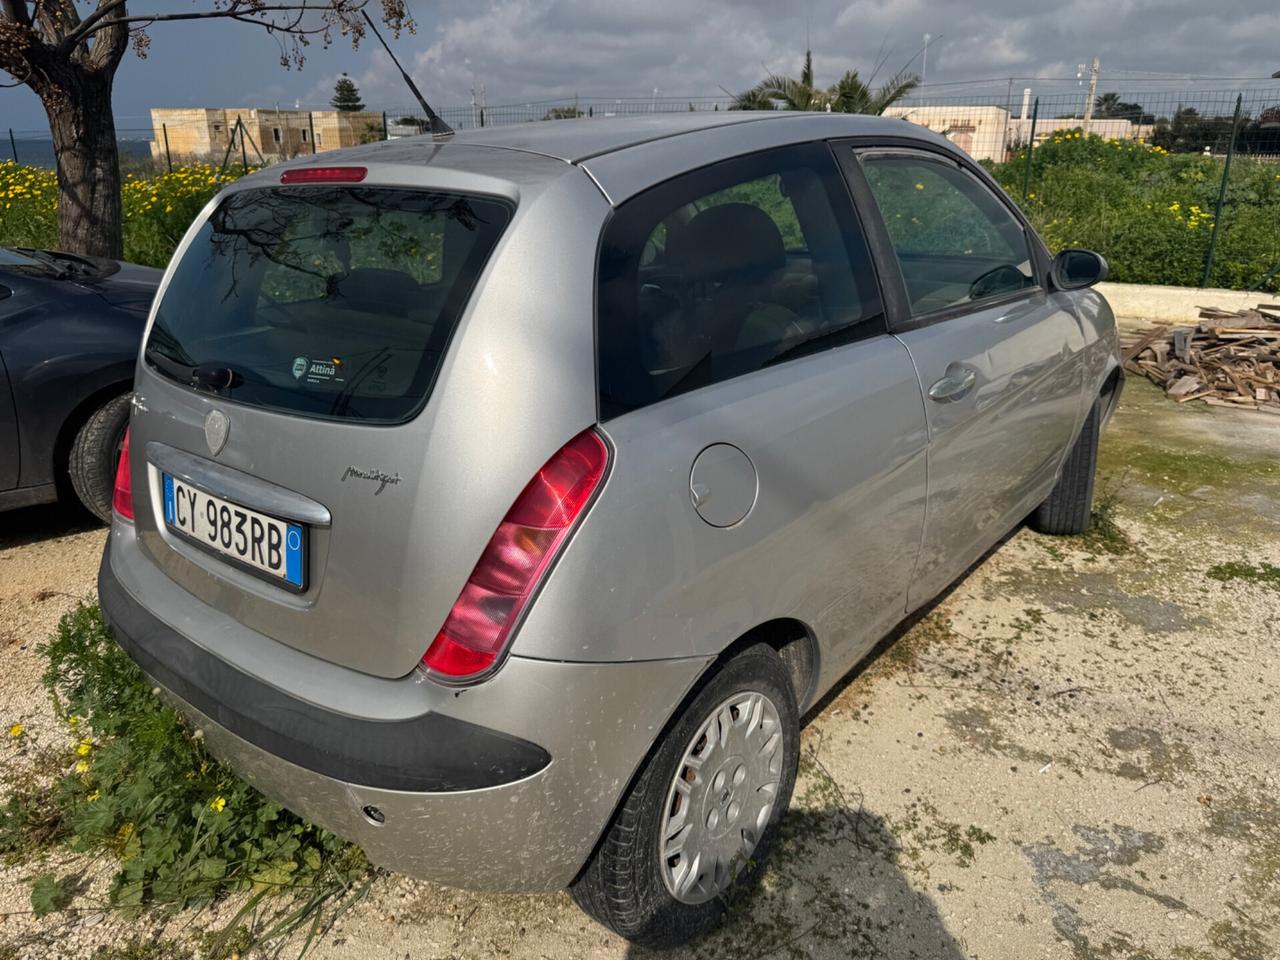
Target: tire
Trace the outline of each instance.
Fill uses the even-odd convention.
[[[1053,535],[1069,535],[1082,534],[1090,528],[1099,436],[1101,427],[1101,401],[1096,401],[1091,408],[1079,435],[1064,464],[1060,478],[1050,495],[1032,514],[1029,521],[1032,528],[1041,533]]]
[[[643,947],[662,949],[685,944],[711,929],[725,910],[728,895],[757,883],[794,789],[799,752],[799,716],[789,674],[775,650],[759,643],[726,660],[701,686],[671,724],[646,761],[587,865],[569,889],[582,910],[623,938]],[[695,849],[739,847],[747,835],[756,841],[749,855],[694,858],[682,850],[665,860],[659,853],[662,836],[679,825],[664,815],[679,809],[687,824],[674,835],[706,840]],[[703,859],[729,866],[718,873],[695,869]],[[777,777],[771,807],[758,787]],[[695,752],[701,759],[691,781],[686,758]],[[709,742],[701,733],[708,727],[728,734]],[[677,795],[677,775],[690,785],[687,796]],[[680,889],[680,870],[685,881],[682,899],[673,894],[673,883]],[[753,771],[735,780],[738,767]],[[776,736],[776,754],[768,752]]]
[[[69,457],[69,472],[72,486],[78,498],[87,509],[105,523],[111,522],[114,481],[120,450],[129,421],[132,394],[126,394],[111,399],[93,413],[76,435]]]

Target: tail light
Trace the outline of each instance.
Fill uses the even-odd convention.
[[[116,471],[113,493],[112,507],[115,514],[121,518],[130,521],[134,521],[134,510],[132,492],[130,453],[130,429],[127,427]]]
[[[421,660],[429,674],[451,681],[473,678],[489,669],[499,658],[524,608],[602,480],[608,460],[608,449],[595,430],[586,430],[567,443],[534,475],[495,531],[441,629]]]

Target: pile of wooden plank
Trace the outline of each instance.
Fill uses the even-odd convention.
[[[1179,402],[1198,400],[1215,405],[1257,410],[1280,415],[1280,304],[1261,304],[1257,308],[1235,311],[1201,307],[1199,323],[1194,326],[1159,326],[1133,333],[1121,347],[1125,370],[1145,377],[1163,387],[1168,397]]]

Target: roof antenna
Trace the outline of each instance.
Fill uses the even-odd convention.
[[[421,106],[428,120],[429,130],[433,136],[446,136],[454,134],[454,130],[436,114],[402,66],[378,30],[374,22],[367,12],[362,10],[363,15],[374,35],[379,41],[392,60],[407,85]]]

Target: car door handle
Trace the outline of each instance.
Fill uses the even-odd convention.
[[[931,385],[928,392],[930,399],[936,402],[945,403],[955,402],[967,394],[975,385],[977,377],[976,371],[969,369],[954,375],[945,376]]]

